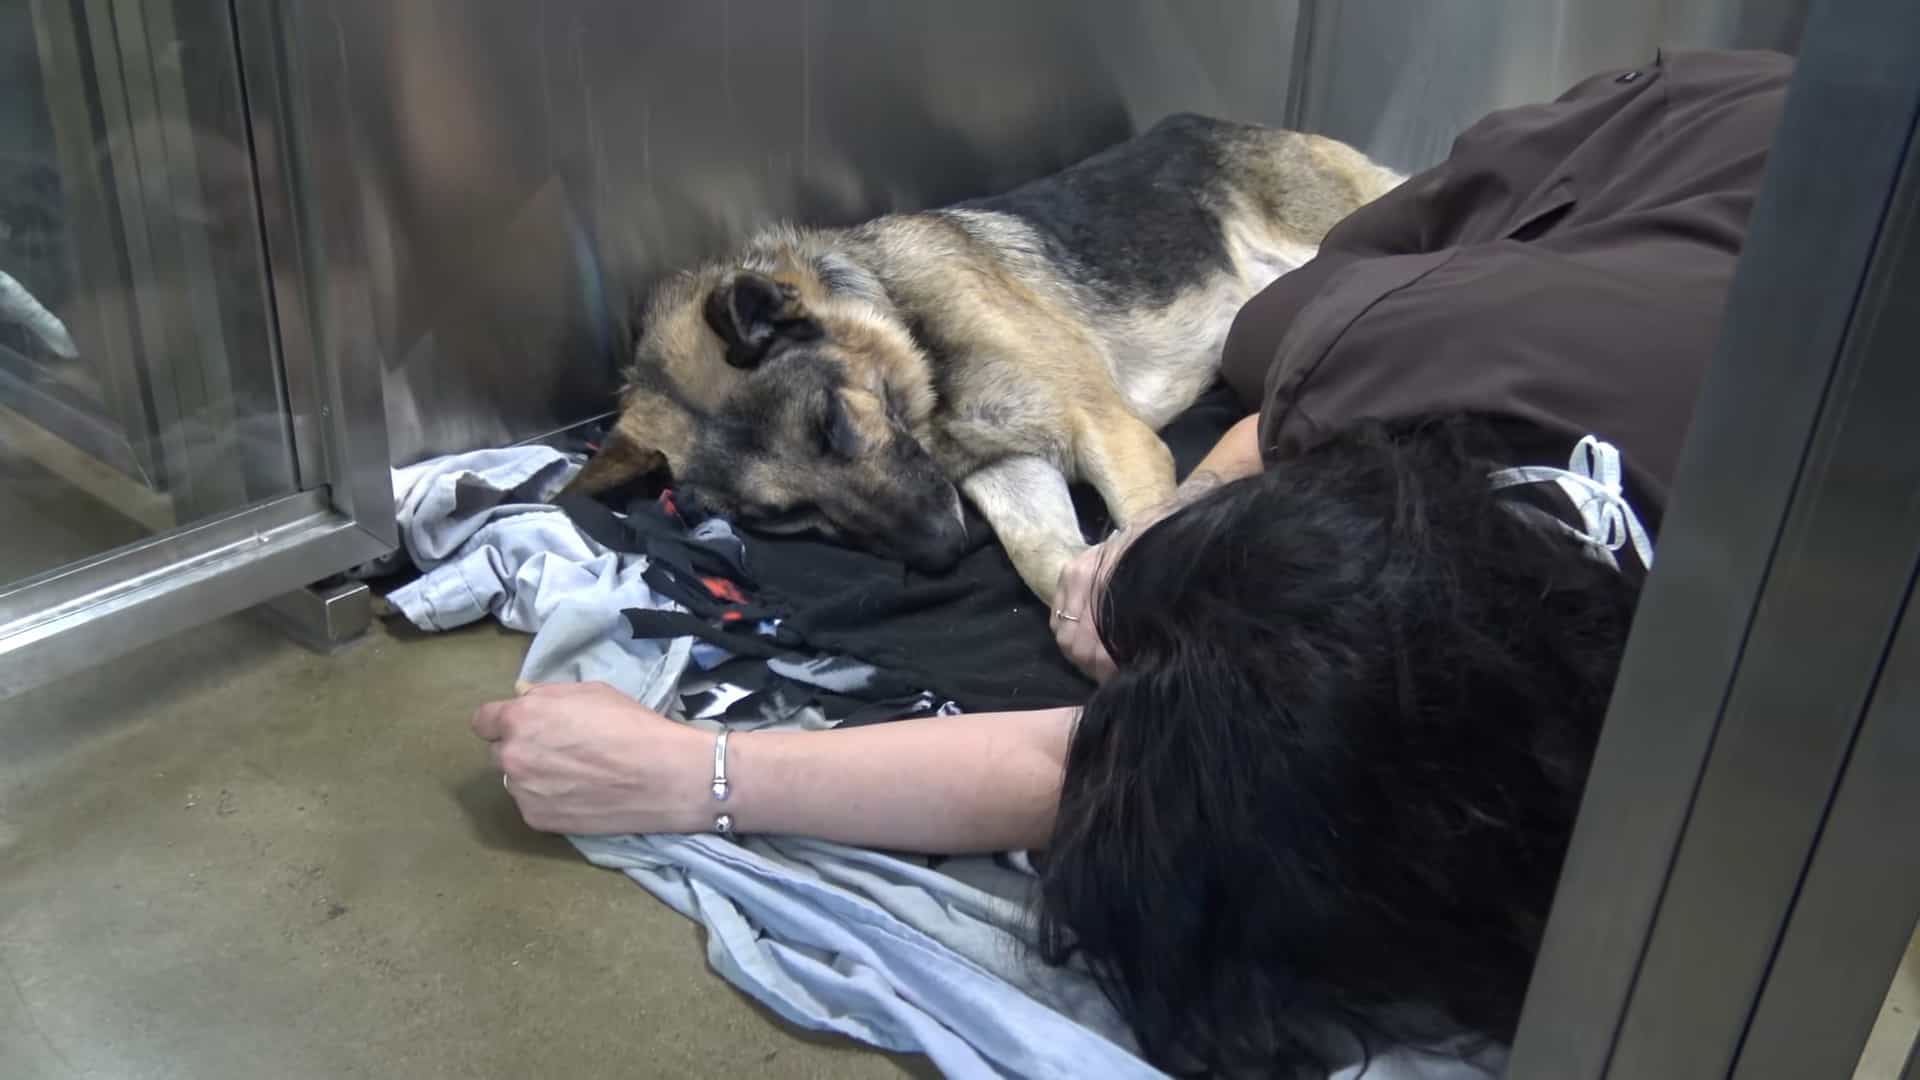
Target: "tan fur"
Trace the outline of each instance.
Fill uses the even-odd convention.
[[[1172,495],[1173,461],[1155,431],[1194,400],[1215,377],[1227,327],[1239,306],[1278,275],[1307,261],[1331,225],[1400,180],[1350,148],[1325,138],[1250,128],[1229,147],[1227,204],[1216,209],[1232,266],[1184,288],[1172,301],[1116,309],[1063,272],[1029,225],[1011,215],[982,210],[947,210],[885,217],[845,230],[776,227],[757,236],[737,258],[678,276],[663,285],[648,304],[620,420],[607,450],[571,487],[592,494],[660,464],[683,468],[700,417],[721,409],[750,375],[727,364],[725,347],[703,314],[703,303],[737,273],[759,274],[792,288],[793,304],[821,327],[818,353],[839,365],[845,380],[841,407],[865,444],[881,445],[891,423],[886,402],[903,407],[910,432],[981,509],[1034,593],[1050,601],[1060,569],[1084,546],[1066,502],[1066,479],[1084,479],[1095,485],[1118,523],[1133,521]],[[758,462],[740,481],[772,499],[799,491],[806,462]],[[823,260],[839,260],[884,288],[832,288],[819,271]],[[1046,468],[1059,473],[1061,483],[1038,481]]]
[[[682,458],[693,441],[692,420],[685,409],[656,392],[630,389],[624,396],[619,417],[600,450],[569,483],[566,491],[590,496],[599,494],[637,477],[671,473],[673,460]]]

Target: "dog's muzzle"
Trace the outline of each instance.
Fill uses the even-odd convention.
[[[921,573],[940,574],[950,571],[970,549],[963,504],[957,491],[952,492],[950,513],[929,515],[916,521],[910,534],[899,539],[897,556],[911,568]]]

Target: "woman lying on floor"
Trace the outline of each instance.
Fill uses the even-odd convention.
[[[1039,940],[1047,959],[1086,958],[1156,1064],[1178,1070],[1324,1072],[1330,1029],[1358,1034],[1375,1048],[1465,1031],[1510,1040],[1693,400],[1708,358],[1791,67],[1775,55],[1685,54],[1585,82],[1556,103],[1495,114],[1461,136],[1446,162],[1355,214],[1329,235],[1318,259],[1273,285],[1242,312],[1226,348],[1225,376],[1257,412],[1226,435],[1161,519],[1108,541],[1068,569],[1054,626],[1063,648],[1102,682],[1082,709],[913,720],[843,731],[739,734],[726,749],[727,801],[711,793],[716,740],[596,686],[544,686],[475,715],[530,826],[564,833],[762,831],[937,853],[1043,848]]]

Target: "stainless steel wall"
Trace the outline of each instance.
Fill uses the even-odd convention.
[[[394,461],[534,436],[605,411],[614,382],[616,321],[655,276],[713,253],[751,228],[780,217],[831,224],[983,194],[1053,170],[1178,109],[1280,122],[1285,114],[1297,11],[1294,0],[942,0],[907,4],[881,0],[406,0],[283,1],[278,14],[304,112],[307,198],[353,212],[325,214],[328,229],[350,220],[359,234],[326,244],[336,272],[369,282]]]
[[[1304,59],[1297,118],[1301,126],[1352,142],[1384,162],[1407,171],[1424,168],[1442,159],[1456,133],[1491,110],[1550,98],[1594,71],[1644,64],[1661,48],[1765,48],[1793,52],[1806,14],[1807,0],[1479,0],[1439,3],[1416,0],[1305,0],[1301,34]]]
[[[303,119],[304,195],[327,210],[319,230],[337,274],[366,285],[385,392],[394,462],[535,436],[603,412],[614,384],[619,320],[657,275],[714,253],[756,226],[782,217],[831,224],[983,194],[1050,171],[1181,109],[1323,130],[1408,170],[1436,161],[1457,130],[1492,108],[1550,96],[1593,69],[1642,62],[1660,45],[1792,45],[1806,0],[1060,0],[546,0],[280,0],[276,10]]]

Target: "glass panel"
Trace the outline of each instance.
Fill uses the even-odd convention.
[[[225,0],[0,0],[0,588],[151,535],[295,490],[290,431],[272,338],[251,159],[230,16]]]

